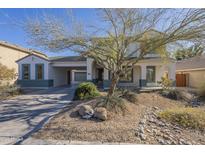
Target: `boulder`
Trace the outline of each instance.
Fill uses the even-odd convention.
[[[78,112],[82,117],[83,118],[88,119],[92,117],[94,113],[94,112],[93,108],[89,105],[82,105],[82,107],[81,105],[78,111]]]
[[[94,117],[101,120],[107,120],[107,110],[105,108],[101,107],[97,107],[96,109],[95,107]]]

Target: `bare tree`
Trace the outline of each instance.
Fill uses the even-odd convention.
[[[33,44],[55,51],[59,51],[65,49],[79,53],[84,56],[92,58],[96,61],[97,64],[105,68],[111,72],[111,83],[108,94],[108,98],[113,95],[120,76],[124,74],[134,67],[134,65],[146,55],[151,52],[155,51],[163,57],[167,57],[168,53],[166,49],[166,45],[176,42],[179,44],[182,43],[191,43],[202,42],[204,41],[205,27],[205,9],[100,9],[98,15],[102,25],[98,25],[86,26],[77,20],[72,16],[69,15],[69,24],[65,24],[65,22],[53,17],[45,16],[39,20],[29,20],[26,25],[25,28]],[[128,50],[130,46],[138,43],[139,45],[132,51]]]

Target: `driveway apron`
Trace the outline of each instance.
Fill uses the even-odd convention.
[[[29,138],[32,134],[40,129],[49,119],[60,111],[63,107],[71,102],[73,98],[75,87],[58,87],[56,88],[52,88],[44,90],[40,90],[33,92],[28,93],[30,94],[21,95],[8,100],[0,101],[0,144],[21,144],[25,140]]]

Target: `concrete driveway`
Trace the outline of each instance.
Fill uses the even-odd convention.
[[[21,95],[5,101],[0,101],[0,144],[21,144],[25,140],[30,137],[30,135],[40,129],[48,120],[62,109],[66,105],[71,102],[76,87],[59,87],[57,88],[52,88],[45,90],[36,90],[27,94]]]

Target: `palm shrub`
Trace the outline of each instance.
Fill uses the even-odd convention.
[[[75,92],[74,100],[82,100],[91,99],[96,97],[100,95],[99,92],[96,87],[95,84],[94,84],[91,82],[83,82],[81,83],[80,83]]]
[[[159,83],[162,87],[162,90],[161,94],[166,97],[172,99],[177,100],[179,98],[178,93],[179,92],[175,89],[171,88],[173,84],[173,81],[169,79],[166,77],[161,77],[161,81],[158,81],[158,85]]]
[[[161,77],[161,81],[158,81],[158,82],[162,87],[162,88],[167,90],[168,89],[172,86],[173,83],[174,82],[166,77]]]

